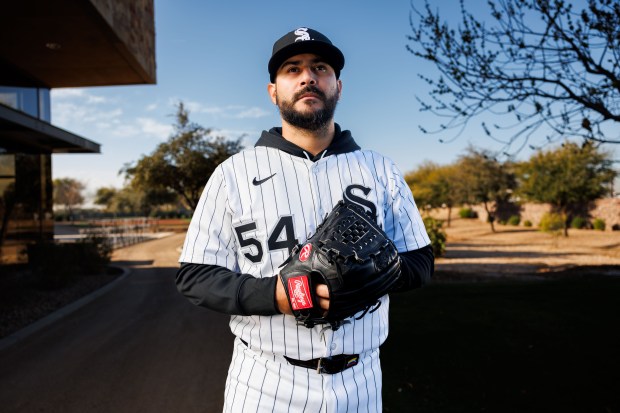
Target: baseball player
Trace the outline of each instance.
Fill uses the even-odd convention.
[[[236,337],[225,389],[224,412],[382,412],[381,388],[382,383],[379,348],[388,335],[389,296],[380,297],[380,306],[346,320],[339,329],[323,325],[308,327],[296,321],[279,275],[279,269],[297,245],[311,237],[325,216],[341,201],[358,204],[374,216],[398,251],[402,276],[397,292],[419,287],[429,281],[433,272],[433,256],[429,239],[411,193],[401,173],[392,161],[376,152],[359,148],[351,133],[334,122],[334,112],[342,91],[340,76],[345,61],[342,52],[324,35],[313,29],[302,27],[286,34],[275,42],[268,67],[270,77],[269,96],[280,112],[282,125],[263,132],[255,147],[244,150],[220,164],[207,183],[190,225],[179,260],[181,264],[176,280],[179,291],[195,304],[231,315],[230,328]],[[325,285],[318,285],[315,291],[322,309],[329,310],[329,292]]]

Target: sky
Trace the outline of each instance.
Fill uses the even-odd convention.
[[[488,139],[476,124],[451,143],[440,143],[442,136],[423,134],[418,127],[438,125],[440,120],[421,110],[415,96],[426,97],[429,89],[418,73],[434,75],[436,68],[407,52],[411,3],[422,8],[424,0],[316,0],[309,2],[233,0],[155,0],[157,85],[145,85],[52,89],[52,124],[101,144],[101,154],[53,154],[53,178],[76,177],[87,185],[87,196],[92,196],[97,188],[105,186],[122,187],[124,178],[119,172],[123,166],[149,154],[171,135],[176,103],[182,101],[190,109],[190,120],[212,130],[215,135],[236,138],[242,136],[245,146],[252,146],[264,130],[281,124],[277,108],[272,104],[267,93],[268,76],[267,65],[274,42],[284,34],[299,27],[310,27],[327,35],[344,53],[346,62],[341,74],[343,93],[334,118],[343,129],[349,129],[361,147],[378,151],[394,160],[403,173],[412,171],[425,161],[447,164],[453,162],[470,145],[498,150],[501,146]],[[459,18],[459,0],[430,1],[448,19]],[[468,10],[487,14],[486,0],[465,0]]]

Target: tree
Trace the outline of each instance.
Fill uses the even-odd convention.
[[[194,210],[199,200],[204,185],[219,164],[242,149],[241,142],[241,137],[235,140],[228,140],[222,137],[210,137],[211,130],[189,121],[189,112],[181,101],[177,106],[176,119],[174,126],[174,132],[166,142],[162,143],[149,155],[141,157],[135,164],[127,164],[121,171],[130,181],[131,186],[144,192],[153,204],[170,203],[170,195],[175,193],[189,209]]]
[[[429,160],[418,167],[418,168],[405,176],[405,180],[411,189],[417,204],[424,210],[428,207],[433,208],[448,207],[448,214],[447,225],[449,228],[451,221],[451,212],[456,200],[454,190],[458,172],[453,165],[449,165],[441,166]]]
[[[438,77],[420,76],[432,87],[429,103],[419,98],[423,111],[430,111],[449,120],[431,132],[420,126],[425,133],[456,130],[455,138],[472,119],[486,112],[494,115],[510,115],[506,124],[490,126],[482,122],[486,134],[503,143],[503,152],[522,149],[541,126],[547,135],[544,143],[571,137],[579,137],[600,143],[620,143],[619,131],[610,127],[620,122],[620,2],[612,0],[588,0],[588,7],[579,12],[566,0],[501,0],[488,2],[492,19],[490,24],[467,12],[461,0],[461,22],[456,30],[441,20],[439,14],[432,11],[427,0],[423,11],[412,8],[411,19],[412,34],[407,48],[414,55],[433,63],[439,71]],[[507,138],[499,139],[496,133],[500,130],[511,130]],[[607,136],[604,129],[611,131],[612,136]]]
[[[488,150],[476,149],[470,146],[464,155],[460,156],[455,165],[460,178],[456,180],[455,195],[460,202],[473,204],[482,203],[488,216],[488,220],[491,226],[491,230],[495,232],[494,224],[497,207],[509,201],[516,186],[515,178],[510,164],[500,162],[492,156]]]
[[[551,204],[557,212],[565,216],[564,235],[568,237],[568,225],[575,211],[579,211],[593,201],[604,196],[608,191],[609,182],[613,180],[617,174],[613,169],[609,154],[598,149],[591,143],[580,145],[573,143],[566,143],[554,150],[539,151],[527,161],[520,163],[516,166],[519,184],[518,195],[532,201]]]
[[[161,193],[157,190],[149,189],[145,192],[142,188],[136,188],[130,184],[120,189],[112,187],[101,187],[96,191],[94,203],[98,205],[104,206],[106,211],[114,214],[150,216],[158,205],[177,203],[178,198],[177,194],[168,191]]]
[[[70,219],[73,219],[73,208],[84,203],[84,198],[82,194],[86,186],[81,181],[71,178],[58,178],[53,181],[53,200],[54,204],[63,206]]]
[[[104,206],[106,210],[111,211],[113,204],[114,200],[118,193],[117,189],[113,187],[101,187],[97,189],[95,195],[94,204]]]

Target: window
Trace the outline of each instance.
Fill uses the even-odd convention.
[[[36,154],[8,153],[0,147],[0,264],[11,264],[24,263],[27,259],[25,251],[28,244],[42,240],[53,240],[52,195],[51,168],[51,154]]]
[[[50,122],[51,118],[50,107],[50,96],[49,89],[41,88],[33,88],[0,86],[0,103],[28,114],[39,119]]]

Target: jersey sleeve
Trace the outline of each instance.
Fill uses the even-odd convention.
[[[430,240],[427,233],[422,219],[413,197],[411,190],[405,181],[403,175],[394,163],[390,161],[388,181],[388,191],[385,215],[385,232],[390,236],[399,252],[417,250],[430,244]]]
[[[216,169],[207,183],[192,217],[180,257],[179,261],[185,263],[205,264],[222,266],[234,271],[238,271],[236,257],[234,252],[235,240],[231,224],[232,217],[228,205],[228,199],[222,165],[219,165]]]

